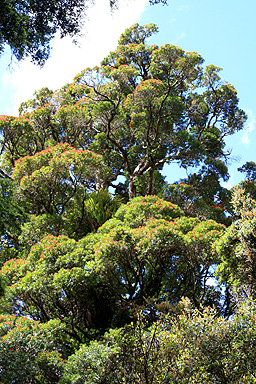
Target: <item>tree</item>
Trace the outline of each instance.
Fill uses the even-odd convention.
[[[184,212],[186,216],[197,217],[202,220],[212,219],[229,227],[232,221],[230,217],[230,191],[222,187],[219,183],[215,174],[213,173],[207,178],[203,178],[200,174],[194,174],[187,178],[173,184],[166,183],[159,194],[164,199],[178,205]]]
[[[240,172],[245,173],[245,179],[238,184],[240,188],[245,190],[245,194],[247,192],[254,201],[256,198],[256,166],[255,162],[251,161],[250,162],[246,162],[243,166],[238,168],[239,173]]]
[[[255,181],[256,179],[256,166],[255,162],[251,161],[250,162],[246,162],[243,166],[238,168],[238,171],[245,173],[246,173],[246,180],[253,181]]]
[[[147,194],[151,194],[154,170],[160,170],[165,163],[178,162],[182,167],[195,166],[202,166],[213,171],[218,168],[220,161],[226,160],[224,137],[242,129],[245,119],[245,113],[238,108],[238,100],[235,89],[219,77],[220,68],[211,65],[202,70],[203,58],[196,53],[185,53],[181,48],[167,44],[161,47],[147,45],[145,40],[158,30],[155,25],[141,26],[136,24],[121,35],[117,49],[104,59],[100,67],[84,70],[75,79],[74,84],[87,87],[84,97],[80,99],[90,115],[92,132],[96,133],[93,149],[101,153],[105,159],[113,168],[113,174],[118,170],[123,172],[129,180],[129,198],[136,197],[135,179],[140,175],[148,174]]]
[[[66,359],[75,346],[72,341],[63,331],[64,327],[59,320],[53,320],[44,324],[25,317],[18,317],[14,315],[8,316],[0,316],[0,375],[2,383],[46,383],[57,383],[62,375],[64,364],[64,359]]]
[[[60,0],[46,1],[30,0],[26,1],[2,0],[0,14],[0,55],[8,44],[12,53],[16,59],[21,60],[28,56],[31,57],[32,61],[42,66],[50,54],[50,43],[58,30],[61,37],[68,35],[75,36],[81,31],[82,16],[89,4],[93,4],[93,1],[87,0]],[[159,3],[166,4],[166,0],[150,0],[151,5]],[[111,8],[118,5],[118,0],[109,0]]]
[[[152,298],[160,302],[177,303],[184,295],[190,298],[195,306],[214,304],[221,312],[221,292],[217,288],[213,291],[207,280],[212,276],[211,268],[217,261],[212,250],[212,243],[224,231],[224,226],[211,220],[203,222],[195,218],[186,218],[178,206],[155,197],[150,196],[142,198],[139,197],[120,207],[112,219],[108,220],[99,228],[97,233],[90,233],[78,242],[65,236],[47,235],[32,246],[29,254],[20,254],[21,258],[9,260],[3,265],[0,274],[6,286],[5,297],[1,300],[2,310],[16,314],[25,315],[44,322],[57,318],[63,322],[67,333],[80,343],[93,339],[102,334],[109,328],[118,327],[130,322],[134,305],[142,306]]]
[[[239,185],[234,188],[232,201],[234,209],[234,215],[236,219],[219,240],[216,242],[215,247],[221,259],[221,262],[218,268],[219,275],[222,281],[231,286],[236,295],[236,301],[241,301],[248,300],[252,298],[255,299],[256,287],[256,204],[255,200],[251,198],[249,193],[248,193]]]
[[[0,244],[0,263],[1,265],[7,260],[14,257],[18,253],[19,249],[19,242],[18,238],[21,232],[21,227],[27,219],[27,215],[19,204],[16,198],[16,186],[14,182],[9,178],[0,177]]]
[[[234,314],[229,293],[239,285],[251,296],[255,297],[255,199],[239,190],[235,196],[233,218],[237,219],[226,229],[230,193],[220,186],[220,181],[228,178],[226,160],[229,154],[225,150],[225,137],[241,129],[247,116],[238,107],[238,98],[234,88],[220,79],[219,68],[213,66],[203,67],[203,59],[196,53],[186,53],[180,48],[167,44],[161,47],[147,45],[146,40],[158,30],[155,25],[143,26],[136,24],[121,35],[117,49],[104,59],[100,67],[85,70],[76,77],[73,82],[54,92],[46,88],[37,91],[32,99],[22,103],[19,117],[5,116],[0,117],[1,168],[0,172],[1,244],[1,261],[0,334],[0,382],[63,383],[128,383],[163,384],[167,382],[225,383],[255,382],[255,306],[248,303],[248,308]],[[184,168],[197,167],[188,177],[173,185],[166,184],[161,172],[163,164],[177,161]],[[253,178],[255,164],[249,164],[244,170]],[[127,203],[120,206],[119,192]],[[152,196],[152,192],[162,194],[163,198]],[[216,267],[221,281],[216,280]],[[107,190],[114,187],[113,195]]]
[[[119,208],[112,221],[106,222],[98,231],[104,235],[95,252],[105,269],[106,277],[110,282],[110,286],[113,287],[113,295],[117,294],[124,306],[130,301],[141,306],[146,300],[153,297],[160,300],[166,300],[172,303],[176,302],[184,296],[188,296],[193,302],[195,306],[205,303],[219,305],[217,297],[212,296],[211,288],[208,284],[208,279],[212,273],[211,268],[217,261],[211,249],[212,241],[224,231],[224,226],[211,220],[203,222],[195,218],[187,218],[179,208],[175,205],[152,196],[143,198],[139,197],[131,200],[127,205]]]
[[[20,202],[24,204],[28,213],[37,215],[44,214],[50,215],[52,230],[59,234],[57,228],[61,231],[64,226],[69,235],[81,233],[84,234],[88,231],[85,227],[91,224],[91,230],[97,230],[93,226],[93,222],[86,214],[87,197],[90,192],[97,189],[97,184],[101,185],[101,174],[109,172],[102,164],[102,157],[99,155],[87,150],[77,150],[66,143],[62,144],[61,143],[53,147],[49,147],[42,151],[38,152],[33,156],[26,156],[18,160],[15,164],[13,175],[13,179],[20,184],[18,190]],[[71,221],[76,213],[76,220]],[[61,221],[66,221],[66,224],[61,225]],[[114,204],[114,200],[109,198]]]
[[[23,59],[29,55],[34,62],[42,65],[49,56],[50,52],[50,42],[58,30],[62,37],[68,34],[73,35],[77,34],[80,29],[81,19],[81,15],[85,8],[85,0],[76,1],[72,0],[59,1],[59,0],[49,2],[47,1],[39,1],[35,0],[23,1],[4,0],[1,2],[0,19],[0,54],[4,49],[6,44],[9,45],[13,55],[19,60]]]
[[[121,35],[117,49],[104,59],[100,67],[86,69],[76,76],[73,82],[54,93],[46,89],[40,90],[32,101],[22,104],[20,118],[2,117],[0,124],[2,139],[2,149],[5,153],[3,165],[11,170],[16,160],[27,155],[33,155],[49,146],[67,142],[77,149],[89,149],[102,155],[105,164],[112,170],[106,174],[102,187],[114,186],[118,176],[123,175],[127,179],[129,199],[135,196],[141,180],[147,181],[145,194],[152,194],[155,179],[165,163],[177,162],[184,168],[195,166],[201,170],[201,178],[205,181],[216,178],[215,182],[229,177],[225,163],[229,153],[225,151],[225,137],[243,128],[246,117],[244,112],[238,107],[238,98],[235,89],[219,77],[220,68],[210,65],[203,69],[203,58],[197,53],[185,53],[181,48],[168,44],[161,47],[147,45],[146,41],[157,29],[156,25],[141,26],[135,24]]]
[[[53,320],[43,324],[37,321],[24,317],[18,317],[14,315],[5,315],[0,317],[0,375],[2,383],[22,383],[26,384],[47,383],[57,383],[62,375],[65,362],[64,361],[73,350],[74,344],[70,338],[63,332],[64,328],[59,320]]]

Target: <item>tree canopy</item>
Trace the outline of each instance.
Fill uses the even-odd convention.
[[[73,36],[79,32],[81,23],[81,14],[85,9],[85,0],[69,0],[61,1],[57,0],[51,1],[38,1],[34,0],[24,1],[3,0],[1,3],[0,18],[0,54],[7,44],[10,48],[12,53],[19,61],[29,55],[33,61],[39,64],[43,64],[45,60],[49,57],[50,51],[50,42],[58,30],[62,37],[68,34]]]
[[[220,184],[229,178],[227,163],[230,153],[225,148],[225,137],[242,129],[247,115],[239,108],[237,92],[234,87],[221,79],[220,68],[211,65],[205,66],[200,54],[187,52],[174,45],[148,45],[147,41],[158,28],[153,24],[143,26],[136,24],[121,34],[116,50],[110,53],[98,67],[84,69],[72,82],[55,91],[43,88],[35,93],[33,98],[21,104],[19,116],[0,116],[1,161],[0,166],[0,382],[5,383],[81,384],[136,383],[255,383],[255,253],[255,163],[249,162],[238,170],[246,173],[246,179],[230,191]],[[161,173],[163,165],[176,162],[187,171],[187,178],[168,184]]]
[[[88,5],[92,5],[94,1],[88,0],[54,0],[50,1],[44,0],[29,0],[25,1],[21,0],[2,0],[0,12],[0,55],[8,45],[16,59],[21,60],[29,56],[36,64],[43,65],[50,55],[50,42],[58,31],[63,38],[66,35],[75,36],[81,31],[82,21],[82,17],[86,12]],[[151,5],[160,3],[166,4],[166,0],[149,0]],[[110,7],[118,7],[118,0],[109,0]]]

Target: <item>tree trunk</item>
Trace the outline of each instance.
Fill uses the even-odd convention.
[[[134,183],[134,179],[136,178],[131,178],[129,184],[129,190],[128,188],[129,195],[129,199],[131,199],[135,197],[136,197],[136,187]]]
[[[147,195],[152,195],[153,187],[153,174],[154,170],[152,168],[149,172],[149,174],[148,185],[146,195],[149,196]]]

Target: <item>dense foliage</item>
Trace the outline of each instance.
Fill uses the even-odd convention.
[[[50,51],[50,42],[58,30],[62,37],[68,34],[73,35],[77,34],[80,28],[81,14],[85,8],[85,0],[66,0],[42,1],[32,0],[26,1],[18,0],[1,0],[0,19],[0,54],[7,44],[10,48],[12,53],[19,61],[29,55],[33,61],[39,64],[43,64],[45,60],[49,57]]]
[[[53,0],[49,1],[45,0],[1,0],[0,15],[0,56],[8,44],[12,54],[17,60],[21,60],[29,56],[34,63],[41,65],[47,60],[50,54],[50,43],[58,31],[61,37],[68,35],[75,36],[80,33],[84,14],[86,15],[87,7],[93,5],[93,0]],[[118,7],[120,1],[116,0],[109,0],[110,8]],[[166,0],[148,0],[151,5],[161,3],[166,5]]]
[[[141,26],[137,24],[124,32],[119,41],[117,49],[104,59],[100,66],[82,71],[73,82],[54,92],[45,87],[34,94],[34,98],[21,104],[19,117],[0,116],[1,141],[0,198],[1,223],[0,272],[0,382],[5,383],[83,384],[90,383],[153,383],[256,383],[255,370],[255,255],[256,251],[255,218],[255,164],[251,161],[240,168],[248,179],[229,192],[220,182],[228,179],[227,159],[229,155],[225,148],[225,137],[243,128],[247,116],[239,109],[236,89],[220,79],[220,69],[212,65],[204,67],[202,57],[196,53],[185,53],[181,48],[168,44],[161,47],[147,45],[146,41],[157,29],[156,25]],[[187,170],[187,178],[168,185],[161,173],[163,165],[175,162]]]

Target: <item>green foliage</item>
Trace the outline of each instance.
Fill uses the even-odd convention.
[[[234,88],[221,80],[219,73],[220,69],[211,65],[202,70],[203,58],[196,53],[185,53],[181,48],[168,44],[161,47],[146,45],[146,39],[158,30],[155,25],[143,26],[136,24],[121,35],[117,49],[104,59],[100,67],[84,70],[74,79],[74,84],[84,85],[91,89],[84,101],[84,105],[90,108],[90,115],[99,132],[103,134],[106,141],[105,145],[97,150],[105,156],[111,153],[114,157],[112,163],[109,157],[105,157],[111,165],[114,174],[122,169],[129,175],[129,198],[136,197],[136,178],[149,173],[147,195],[152,193],[153,171],[161,169],[164,163],[176,161],[185,168],[189,166],[202,166],[211,171],[217,170],[222,178],[227,178],[226,168],[221,161],[225,160],[224,147],[224,137],[242,129],[246,116],[238,107],[238,98]]]
[[[17,317],[13,315],[0,316],[0,360],[1,382],[4,383],[58,383],[62,375],[65,362],[63,361],[73,349],[72,340],[63,333],[64,328],[61,324],[59,320],[53,320],[44,324],[25,317]]]
[[[175,302],[184,295],[190,297],[196,305],[208,299],[207,297],[208,289],[206,282],[207,278],[211,276],[210,267],[218,261],[212,252],[211,245],[224,229],[224,227],[212,221],[201,222],[196,219],[183,217],[168,221],[151,217],[139,227],[136,219],[132,221],[131,217],[127,215],[127,221],[123,224],[115,220],[109,229],[103,231],[103,236],[95,249],[96,256],[103,268],[113,290],[113,295],[118,295],[125,304],[131,301],[141,305],[146,298],[152,297],[166,299],[171,302]],[[116,215],[120,219],[121,208]],[[130,209],[129,205],[126,213],[129,213]],[[104,230],[107,223],[103,226]]]
[[[243,128],[247,116],[239,109],[237,94],[234,88],[222,80],[219,75],[220,69],[212,65],[203,69],[201,56],[194,52],[185,53],[181,48],[168,44],[161,47],[147,45],[146,41],[157,29],[156,25],[141,26],[136,24],[124,32],[119,41],[116,51],[112,52],[104,59],[99,67],[85,69],[75,77],[74,82],[65,86],[61,90],[53,92],[45,88],[35,94],[34,99],[22,104],[20,118],[2,117],[0,124],[2,136],[1,144],[4,151],[4,165],[10,174],[15,163],[20,157],[33,156],[51,146],[67,143],[78,150],[87,148],[102,155],[104,164],[111,171],[105,173],[99,185],[102,190],[112,185],[121,174],[126,176],[128,185],[123,186],[130,198],[135,197],[137,192],[142,193],[143,182],[143,194],[149,195],[155,192],[156,176],[165,163],[177,162],[186,169],[191,166],[202,167],[203,174],[208,173],[218,174],[218,179],[227,178],[225,143],[225,137]]]
[[[66,143],[54,146],[37,153],[33,156],[26,156],[18,160],[15,164],[13,175],[14,180],[19,184],[19,193],[20,201],[25,207],[26,211],[37,216],[43,214],[41,218],[34,218],[30,223],[25,225],[23,235],[27,232],[33,221],[36,227],[34,228],[35,238],[42,237],[51,231],[57,235],[61,233],[66,234],[73,237],[85,235],[90,229],[93,230],[103,223],[115,209],[114,207],[117,203],[117,199],[112,201],[109,194],[105,191],[105,202],[102,193],[101,204],[98,208],[98,216],[103,214],[102,218],[98,217],[99,222],[94,225],[89,200],[86,202],[88,194],[101,181],[101,174],[108,172],[103,166],[101,156],[87,150],[77,150]],[[86,207],[88,207],[88,213],[86,218]],[[32,238],[27,241],[31,242]],[[44,216],[48,214],[50,217]],[[40,229],[42,232],[38,233]]]
[[[31,247],[40,241],[41,239],[49,234],[56,236],[65,235],[71,238],[78,240],[90,232],[94,232],[106,221],[112,217],[112,216],[121,204],[121,199],[113,196],[106,190],[99,190],[101,191],[89,193],[82,201],[78,200],[77,204],[69,204],[68,206],[62,214],[55,213],[51,214],[30,215],[26,222],[21,227],[21,232],[18,238],[20,247],[26,252],[29,253]]]
[[[19,249],[19,244],[18,237],[20,233],[22,224],[26,219],[26,215],[22,207],[18,204],[16,196],[16,186],[10,178],[0,178],[0,264],[2,265],[4,261],[14,257]]]
[[[177,205],[168,202],[161,199],[156,196],[148,196],[146,197],[138,197],[131,200],[125,205],[119,208],[114,217],[124,222],[124,225],[128,225],[132,227],[139,227],[143,225],[149,218],[153,217],[157,219],[171,220],[175,218],[183,215],[183,213]]]
[[[42,321],[47,321],[52,318],[59,318],[66,326],[67,332],[80,342],[95,337],[111,326],[120,326],[129,321],[132,308],[135,304],[141,305],[151,297],[176,303],[184,294],[190,297],[196,306],[204,302],[219,305],[207,284],[207,280],[211,275],[211,267],[217,260],[211,248],[213,242],[224,231],[224,226],[212,221],[201,222],[195,218],[185,218],[177,206],[153,196],[134,199],[117,210],[115,218],[106,221],[98,233],[89,234],[78,242],[65,236],[48,235],[41,239],[35,235],[30,242],[34,243],[28,255],[24,253],[23,258],[9,260],[3,265],[0,274],[6,286],[5,296],[2,300],[2,310],[31,316]],[[23,231],[32,229],[31,225],[25,225]]]
[[[100,384],[100,383],[104,382],[104,384],[111,383],[113,375],[111,375],[111,357],[114,355],[115,347],[113,344],[112,348],[103,344],[94,341],[87,345],[82,345],[80,349],[74,354],[69,358],[67,363],[65,366],[65,372],[62,379],[62,384],[70,384],[77,383],[75,384],[96,383]]]
[[[158,32],[158,29],[155,24],[149,24],[146,26],[141,26],[137,23],[130,28],[125,30],[125,31],[120,37],[118,44],[121,45],[140,44],[144,44],[146,43],[146,39],[150,38],[154,33]]]
[[[206,309],[202,311],[193,310],[188,301],[184,300],[177,307],[172,309],[169,315],[160,317],[160,319],[149,327],[145,314],[139,313],[136,322],[122,329],[105,334],[104,341],[88,347],[84,346],[71,357],[65,367],[64,376],[64,383],[120,383],[120,382],[145,384],[149,382],[153,384],[176,383],[210,383],[255,383],[255,304],[245,306],[231,321],[216,317],[215,310]],[[88,371],[84,371],[82,362],[88,367]]]
[[[158,31],[156,25],[141,26],[136,24],[122,34],[116,50],[108,55],[98,67],[85,69],[69,84],[55,92],[43,87],[29,100],[21,105],[19,117],[1,116],[0,123],[1,168],[0,173],[0,257],[0,381],[4,383],[106,383],[148,384],[181,383],[255,383],[255,307],[252,302],[228,319],[220,318],[220,314],[229,315],[234,308],[234,295],[241,299],[255,296],[255,212],[254,162],[250,162],[241,168],[249,178],[234,190],[233,208],[230,208],[230,192],[221,186],[221,181],[229,179],[224,138],[243,128],[247,116],[239,108],[236,90],[220,78],[220,68],[211,65],[204,67],[201,55],[169,44],[161,46],[147,45],[147,39]],[[188,172],[188,178],[169,186],[161,174],[164,164],[176,162]],[[192,166],[197,172],[189,172]],[[215,273],[217,267],[219,283]]]
[[[245,173],[246,173],[246,180],[253,181],[255,181],[256,179],[256,166],[255,162],[251,161],[250,162],[246,162],[242,167],[238,168],[238,171]]]
[[[162,198],[173,203],[178,205],[184,212],[186,216],[198,217],[203,220],[212,219],[227,226],[229,226],[232,222],[230,215],[232,212],[230,205],[230,200],[231,192],[220,186],[219,182],[214,174],[202,178],[198,175],[195,174],[184,181],[173,184],[168,184],[166,183],[159,194]]]
[[[80,246],[76,241],[64,236],[56,237],[49,235],[42,239],[40,243],[33,246],[26,260],[11,260],[5,263],[1,271],[1,276],[8,285],[13,285],[6,289],[5,301],[12,300],[11,306],[9,309],[11,312],[25,314],[44,321],[48,321],[53,318],[58,318],[67,325],[68,332],[78,341],[85,340],[93,330],[90,328],[99,327],[104,318],[97,319],[97,313],[93,312],[95,304],[98,300],[99,310],[100,308],[100,303],[103,288],[98,287],[97,279],[94,275],[96,263],[89,245]],[[98,239],[96,235],[93,243]]]
[[[256,232],[256,207],[255,202],[241,187],[237,186],[233,191],[233,203],[236,219],[215,245],[218,253],[222,261],[218,268],[218,272],[222,280],[230,284],[235,292],[237,292],[239,300],[255,297],[256,270],[255,266],[256,260],[255,256]]]
[[[59,215],[42,214],[38,216],[34,215],[31,215],[29,220],[21,227],[21,233],[19,239],[20,246],[26,249],[28,254],[32,246],[40,242],[41,239],[51,233],[54,236],[64,235],[68,235],[68,229],[65,228],[66,221]]]
[[[86,11],[88,4],[93,4],[93,1],[87,0],[63,0],[65,1],[55,0],[50,2],[30,0],[25,2],[21,1],[3,0],[1,4],[0,17],[1,28],[0,39],[0,54],[4,51],[5,45],[8,45],[16,59],[21,60],[29,56],[33,62],[43,65],[50,55],[50,43],[58,31],[63,38],[65,35],[75,36],[80,33],[81,27],[81,17]],[[166,0],[148,0],[151,5],[160,4],[167,5]],[[111,8],[118,7],[118,0],[109,0],[109,4]]]
[[[4,0],[1,4],[0,18],[1,22],[0,47],[0,52],[4,50],[5,45],[8,44],[11,49],[13,55],[20,61],[29,55],[35,63],[42,65],[49,56],[50,52],[50,42],[58,30],[62,37],[66,35],[74,35],[78,33],[80,29],[80,18],[85,6],[85,1],[76,1],[70,0],[49,2],[45,1],[38,2],[31,0],[25,2],[19,1],[12,1]]]
[[[161,191],[160,196],[166,200],[178,205],[184,212],[188,216],[197,216],[202,218],[206,218],[207,204],[203,200],[200,195],[196,192],[194,187],[184,182],[182,182],[175,184],[170,184],[166,183]]]
[[[111,218],[120,206],[122,204],[122,200],[117,196],[113,196],[109,193],[107,189],[104,189],[97,192],[91,193],[85,203],[85,208],[87,216],[87,220],[89,221],[91,230],[94,231],[104,224],[107,220],[111,219]]]

